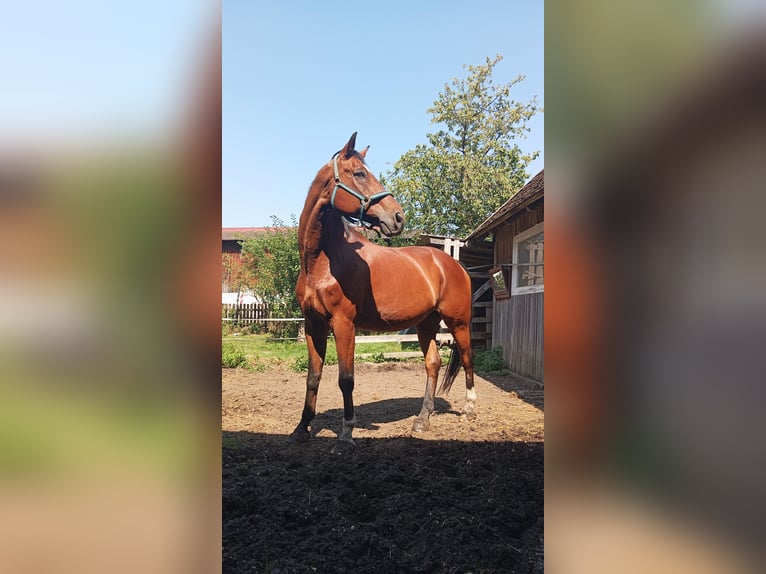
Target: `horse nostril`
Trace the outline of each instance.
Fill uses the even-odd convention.
[[[397,224],[402,224],[404,220],[402,212],[396,212],[395,215],[395,220]]]

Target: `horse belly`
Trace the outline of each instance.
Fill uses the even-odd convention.
[[[399,331],[407,329],[416,325],[425,319],[431,312],[419,316],[397,319],[398,318],[369,317],[361,315],[357,316],[355,323],[356,327],[364,330],[377,331]]]
[[[417,324],[434,312],[437,302],[432,288],[423,281],[414,280],[412,276],[407,279],[403,278],[394,278],[382,288],[373,289],[372,296],[357,317],[357,325],[364,329],[385,330],[393,331],[405,329]]]

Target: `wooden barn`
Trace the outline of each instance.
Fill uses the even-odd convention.
[[[501,347],[504,358],[512,371],[539,382],[544,382],[543,322],[544,314],[544,171],[542,170],[525,185],[465,239],[466,247],[473,250],[492,246],[493,258],[489,271],[489,282],[484,284],[484,291],[492,294],[491,317],[485,320],[488,326],[488,346]],[[474,296],[475,305],[483,294],[477,291]],[[473,276],[479,271],[468,266]],[[483,278],[487,279],[487,271],[482,271]]]
[[[264,227],[230,227],[228,228],[222,228],[222,293],[227,293],[237,290],[231,286],[232,278],[232,274],[236,273],[241,265],[241,261],[242,241],[248,237],[256,234],[264,232],[270,228]]]

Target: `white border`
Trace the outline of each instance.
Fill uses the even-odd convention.
[[[544,283],[541,285],[534,285],[517,287],[518,263],[518,244],[526,239],[543,231],[544,233],[544,221],[529,228],[514,236],[513,241],[513,257],[512,262],[513,264],[511,278],[511,295],[519,295],[540,292],[544,292]]]

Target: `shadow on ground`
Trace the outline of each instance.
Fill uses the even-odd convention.
[[[286,436],[243,432],[223,432],[223,570],[227,573],[252,572],[388,573],[392,572],[453,573],[461,572],[503,573],[543,573],[543,443],[423,440],[417,438],[357,439],[357,448],[350,456],[330,456],[334,438],[314,437],[305,445],[288,444]],[[360,406],[360,415],[373,424],[385,422],[385,408],[378,414],[375,403]],[[341,411],[324,413],[334,429]],[[416,414],[421,401],[414,400]]]
[[[379,425],[414,418],[420,412],[422,405],[422,399],[416,398],[394,398],[355,405],[355,416],[357,420],[357,428],[363,428],[367,430],[379,430]],[[311,435],[315,436],[324,429],[329,429],[337,435],[341,428],[341,422],[343,415],[343,408],[337,408],[317,413],[311,424]],[[438,397],[434,400],[435,414],[451,414],[461,416],[459,412],[451,408],[450,403],[445,399]]]

